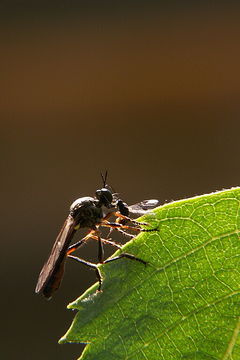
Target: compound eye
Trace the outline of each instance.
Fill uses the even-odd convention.
[[[101,199],[101,195],[102,191],[100,190],[96,190],[96,194],[95,192],[96,196],[96,197],[99,201]]]
[[[96,192],[96,196],[99,201],[105,206],[108,207],[108,208],[112,206],[112,203],[113,199],[111,191],[105,188],[100,189],[102,190],[97,190]]]

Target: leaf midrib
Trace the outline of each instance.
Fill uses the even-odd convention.
[[[225,353],[224,354],[222,358],[222,360],[226,360],[231,357],[232,351],[233,349],[235,344],[240,331],[240,317],[239,317],[233,332],[232,338],[230,340],[227,348]]]

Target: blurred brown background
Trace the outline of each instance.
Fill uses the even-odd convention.
[[[0,111],[1,121],[2,196],[1,287],[2,312],[1,321],[1,354],[3,359],[77,359],[82,345],[58,345],[57,340],[66,332],[74,314],[65,308],[67,303],[73,300],[96,280],[93,272],[69,261],[62,288],[49,303],[33,292],[39,272],[74,199],[87,195],[91,196],[101,186],[100,171],[109,170],[109,182],[129,204],[148,198],[159,198],[162,203],[239,185],[239,97],[240,93],[239,68],[240,59],[239,42],[240,35],[239,6],[234,2],[203,2],[200,7],[190,2],[160,6],[158,2],[132,2],[127,4],[96,2],[57,2],[50,5],[18,1],[9,3],[2,1],[0,5],[1,51],[0,61],[1,77]],[[82,249],[82,256],[95,261],[96,253],[94,243]]]

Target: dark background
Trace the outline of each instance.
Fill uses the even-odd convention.
[[[38,275],[73,200],[81,196],[92,195],[101,185],[100,171],[109,170],[109,182],[129,204],[150,198],[159,198],[162,203],[239,185],[239,97],[240,93],[239,6],[234,2],[203,2],[200,7],[190,2],[178,2],[160,6],[153,1],[132,2],[127,5],[114,2],[55,2],[45,6],[43,2],[0,2],[0,22],[1,54],[0,58],[1,88],[0,100],[1,134],[0,148],[1,154],[2,209],[1,264],[1,354],[3,359],[77,359],[82,345],[58,345],[57,341],[69,327],[74,314],[65,308],[67,303],[73,300],[96,280],[93,272],[69,261],[62,287],[50,302],[33,293]],[[96,244],[90,244],[82,250],[81,256],[96,261]]]

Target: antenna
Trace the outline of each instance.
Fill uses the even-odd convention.
[[[103,187],[107,186],[106,185],[106,182],[108,173],[107,169],[105,172],[105,176],[104,177],[102,172],[101,171],[101,176],[103,183]]]

